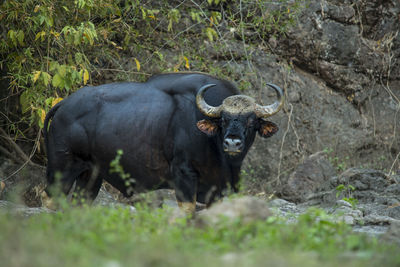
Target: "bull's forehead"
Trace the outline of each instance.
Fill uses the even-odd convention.
[[[255,103],[254,99],[248,96],[242,95],[235,95],[233,96],[227,97],[223,102],[223,111],[228,113],[235,114],[241,114],[250,113],[254,112]]]

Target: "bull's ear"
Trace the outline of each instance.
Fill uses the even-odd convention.
[[[261,137],[266,138],[270,137],[276,133],[279,129],[279,128],[276,124],[269,121],[265,121],[261,119],[260,120],[260,127],[258,131],[258,132]]]
[[[218,129],[218,125],[211,121],[206,119],[204,119],[197,122],[197,128],[201,131],[209,136],[212,136],[216,134]]]

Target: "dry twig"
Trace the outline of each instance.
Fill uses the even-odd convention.
[[[25,154],[17,144],[6,134],[4,130],[0,128],[0,132],[2,135],[2,137],[9,141],[12,146],[12,147],[16,149],[17,153],[24,161],[24,163],[15,171],[7,177],[1,180],[3,181],[3,182],[9,179],[15,175],[20,171],[27,165],[28,165],[40,168],[45,168],[42,166],[32,162],[31,159],[35,153],[37,149],[39,143],[40,135],[40,129],[38,132],[37,137],[36,137],[34,146],[29,156],[29,157]]]
[[[6,140],[16,152],[20,158],[24,161],[27,161],[29,164],[33,162],[30,161],[30,159],[22,150],[14,141],[1,127],[0,129],[0,136]]]

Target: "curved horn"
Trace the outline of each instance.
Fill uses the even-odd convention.
[[[216,86],[216,84],[207,84],[200,88],[196,96],[196,104],[199,110],[205,115],[209,117],[216,118],[220,118],[221,108],[222,105],[215,107],[208,105],[205,100],[204,97],[205,92],[210,88],[214,86]]]
[[[284,101],[284,94],[282,89],[276,85],[269,83],[267,83],[267,85],[275,90],[277,95],[278,100],[274,102],[274,103],[270,105],[262,106],[257,104],[255,108],[255,113],[257,117],[262,118],[266,118],[271,116],[275,114],[282,108]]]

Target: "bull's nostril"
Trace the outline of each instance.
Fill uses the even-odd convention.
[[[236,139],[235,141],[234,139],[234,144],[236,147],[240,147],[242,143],[241,140]]]

